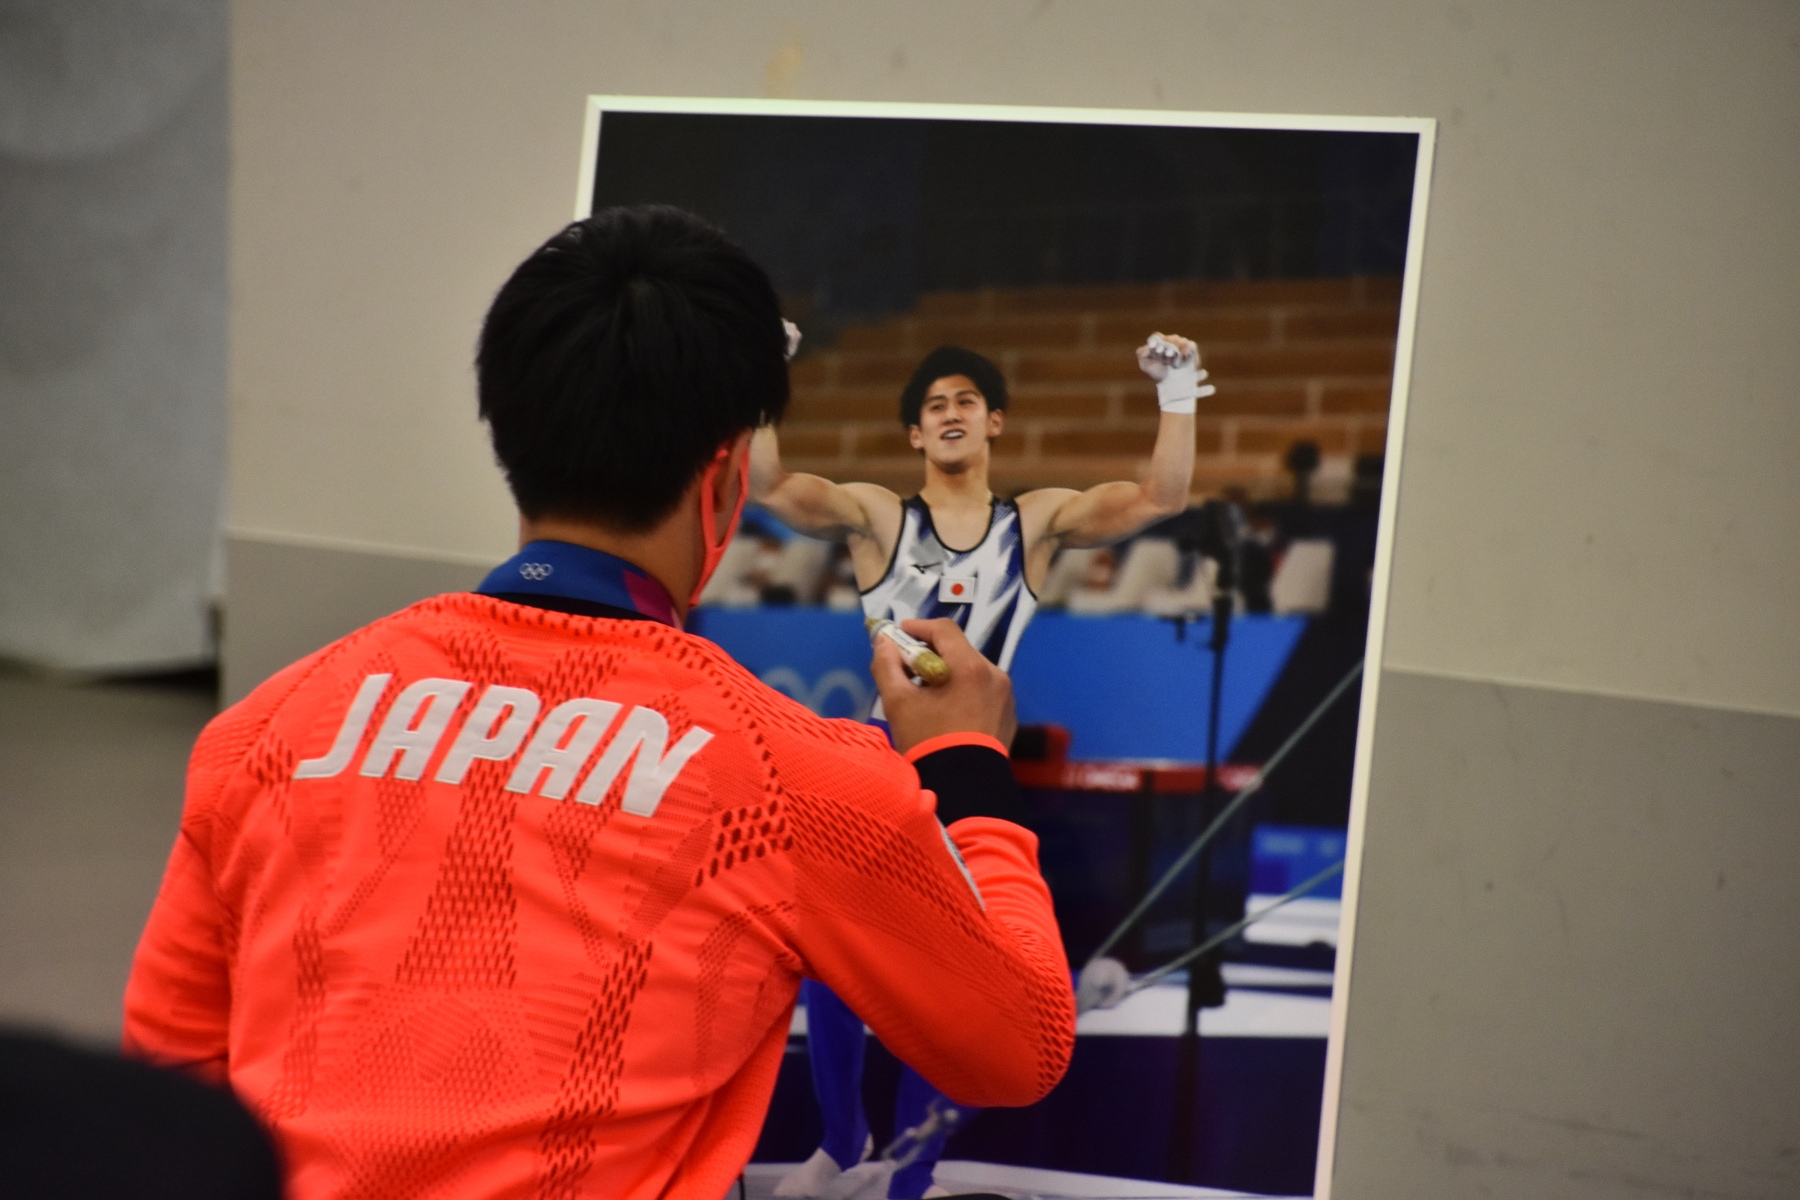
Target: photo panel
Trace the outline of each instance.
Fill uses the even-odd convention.
[[[936,1180],[945,1188],[1049,1195],[1326,1194],[1374,682],[1361,663],[1378,661],[1433,125],[1419,120],[592,97],[576,215],[622,204],[675,204],[717,224],[769,272],[804,340],[792,367],[793,400],[777,432],[783,469],[917,496],[927,464],[902,418],[901,392],[927,355],[945,345],[977,352],[1000,373],[1008,402],[986,464],[998,522],[1020,496],[1146,482],[1165,423],[1136,351],[1153,333],[1193,339],[1214,391],[1197,402],[1189,507],[1099,544],[1063,547],[1030,577],[1007,650],[1022,726],[1012,756],[1083,1002],[1074,1063],[1060,1087],[1032,1108],[961,1113],[948,1124]],[[753,507],[690,623],[770,684],[823,715],[864,721],[875,700],[863,614],[879,595],[842,544],[799,532]],[[801,1007],[751,1175],[768,1183],[817,1149],[828,1119],[814,1093],[806,1007]],[[875,1151],[891,1146],[908,1125],[902,1066],[870,1038],[861,1085]]]

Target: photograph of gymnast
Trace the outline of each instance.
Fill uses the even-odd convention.
[[[745,1194],[899,1200],[981,1189],[1011,1195],[1311,1195],[1324,1101],[1364,647],[1369,626],[1394,370],[1417,161],[1417,133],[1355,129],[998,118],[973,108],[938,118],[811,104],[596,98],[590,102],[588,204],[672,203],[712,219],[769,268],[797,337],[791,407],[751,440],[744,532],[726,553],[687,625],[815,713],[883,725],[887,702],[866,673],[867,622],[925,617],[954,620],[984,657],[1012,675],[1020,727],[1009,753],[1020,806],[1005,812],[1035,833],[1080,1014],[1069,1075],[1032,1106],[980,1109],[947,1099],[826,982],[805,983]]]

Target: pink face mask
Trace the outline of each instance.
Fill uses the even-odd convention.
[[[701,507],[704,556],[701,572],[689,599],[689,610],[698,605],[700,596],[719,564],[737,528],[748,494],[749,482],[748,463],[739,473],[739,487],[729,523],[723,538],[715,541],[717,511],[714,503],[715,485],[718,474],[728,464],[732,447],[728,444],[720,449],[703,474],[701,480]]]

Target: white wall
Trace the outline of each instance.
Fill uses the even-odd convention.
[[[483,304],[519,257],[571,215],[583,98],[589,92],[816,97],[1426,116],[1442,121],[1393,592],[1390,666],[1800,714],[1800,507],[1788,482],[1799,459],[1800,159],[1800,16],[1791,5],[1361,3],[768,5],[668,3],[281,4],[242,0],[235,9],[231,527],[466,554],[500,555],[514,533],[504,494],[473,415],[470,354]]]
[[[583,97],[590,93],[797,97],[1437,117],[1440,122],[1385,665],[1396,677],[1437,679],[1378,726],[1365,879],[1382,921],[1359,930],[1345,1081],[1340,1196],[1791,1195],[1794,1094],[1771,1081],[1800,1074],[1791,1039],[1757,1042],[1775,1068],[1739,1084],[1729,1055],[1708,1055],[1718,1025],[1773,1020],[1800,999],[1788,955],[1792,836],[1712,842],[1657,814],[1684,803],[1740,831],[1785,809],[1786,793],[1757,763],[1795,727],[1785,720],[1696,742],[1694,791],[1646,796],[1644,772],[1578,771],[1548,732],[1537,749],[1513,739],[1514,705],[1570,719],[1543,690],[1585,693],[1624,736],[1580,742],[1590,760],[1667,740],[1645,730],[1709,730],[1707,708],[1800,715],[1800,504],[1792,481],[1800,458],[1800,201],[1800,9],[1788,4],[1363,2],[855,4],[536,3],[234,3],[231,524],[238,542],[438,560],[457,571],[510,551],[513,519],[475,418],[469,360],[483,306],[513,264],[571,215]],[[1763,898],[1717,926],[1633,917],[1635,897],[1706,911],[1716,871]],[[1678,969],[1704,947],[1722,980],[1715,1007],[1660,1002],[1689,986]],[[263,556],[296,565],[279,586],[248,580],[244,594],[284,595],[339,557]],[[1753,797],[1729,808],[1700,785],[1709,778],[1757,779]],[[1608,1034],[1612,1004],[1640,1008],[1628,1033]],[[1454,968],[1465,960],[1488,966],[1479,998]],[[1622,815],[1571,829],[1565,815],[1611,806]],[[1481,745],[1484,777],[1443,741]],[[1401,818],[1422,805],[1448,824],[1428,831]],[[1425,714],[1465,714],[1421,742]],[[1479,796],[1481,820],[1449,803]]]
[[[187,667],[212,658],[211,620],[225,463],[227,14],[225,0],[116,0],[9,7],[0,21],[0,422],[0,656],[74,671]]]

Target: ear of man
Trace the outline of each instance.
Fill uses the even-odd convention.
[[[742,483],[749,470],[749,454],[755,430],[743,430],[728,443],[726,468],[713,474],[713,485],[712,509],[715,521],[714,538],[721,541],[730,536],[739,493]]]

